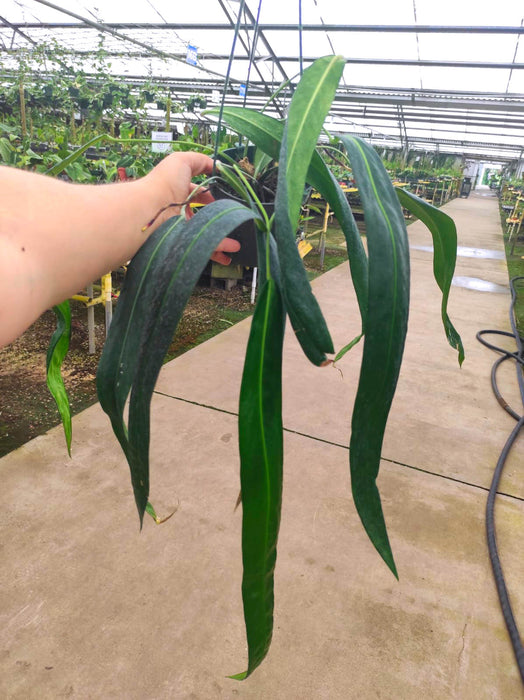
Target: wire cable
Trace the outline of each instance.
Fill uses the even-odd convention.
[[[491,376],[492,387],[498,402],[517,422],[506,442],[498,460],[493,476],[486,505],[486,529],[488,548],[496,586],[504,619],[514,652],[521,677],[524,684],[524,648],[516,621],[513,612],[498,551],[495,523],[495,501],[500,481],[507,458],[514,443],[524,425],[524,410],[522,415],[510,407],[501,394],[497,384],[496,373],[501,364],[508,359],[516,360],[517,379],[524,409],[524,348],[523,341],[517,328],[515,317],[515,306],[517,295],[515,284],[518,280],[524,280],[524,275],[510,280],[511,297],[510,318],[513,333],[495,330],[483,330],[478,332],[476,337],[482,344],[502,355],[493,365]],[[483,338],[487,334],[495,334],[514,338],[517,345],[517,352],[512,352],[494,345]]]
[[[241,19],[245,4],[245,0],[242,0],[238,11],[237,20],[235,26],[233,40],[223,88],[218,118],[215,145],[213,156],[213,175],[215,174],[215,170],[218,153],[220,137],[220,133],[226,96],[229,85],[229,80],[234,57],[237,38],[239,34]]]

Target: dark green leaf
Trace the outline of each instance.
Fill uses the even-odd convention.
[[[284,333],[284,309],[275,279],[268,279],[265,283],[259,296],[251,327],[242,380],[239,409],[239,442],[241,465],[241,488],[243,513],[242,534],[243,574],[242,590],[248,649],[248,667],[246,671],[231,677],[241,680],[250,675],[266,656],[272,639],[274,596],[274,576],[282,497],[283,436],[282,419],[282,349]]]
[[[460,366],[464,359],[464,349],[460,336],[451,322],[447,313],[447,306],[451,284],[455,268],[457,248],[457,235],[455,223],[447,214],[426,201],[403,189],[396,188],[397,195],[403,207],[407,209],[422,221],[429,229],[433,238],[434,257],[433,266],[435,280],[442,292],[441,314],[446,336],[451,347],[458,351],[458,359]]]
[[[254,216],[253,212],[242,205],[228,200],[221,200],[206,206],[189,221],[176,217],[167,221],[155,231],[131,262],[97,372],[97,387],[101,405],[110,417],[114,429],[128,460],[135,497],[141,523],[148,500],[149,478],[150,401],[156,380],[175,330],[191,292],[218,243],[236,227]],[[123,411],[130,390],[129,429],[124,424]]]
[[[353,411],[350,450],[350,466],[354,501],[364,526],[371,540],[393,573],[397,575],[388,537],[376,480],[378,475],[384,433],[399,374],[406,335],[409,303],[409,249],[403,213],[388,175],[374,150],[358,138],[341,137],[348,154],[363,206],[368,240],[369,276],[368,309],[362,363],[357,394]]]
[[[302,201],[304,185],[312,157],[315,150],[320,132],[330,108],[345,65],[345,59],[340,56],[327,56],[317,60],[305,70],[291,100],[284,131],[287,137],[286,149],[281,145],[279,165],[279,177],[285,178],[287,187],[287,210],[292,228],[296,230]]]
[[[139,360],[139,341],[142,336],[154,294],[154,284],[147,284],[151,277],[151,268],[160,264],[169,253],[169,243],[184,223],[184,217],[174,217],[154,232],[136,254],[128,270],[97,371],[97,391],[102,408],[110,417],[114,432],[127,456],[129,444],[127,427],[124,420],[124,407],[136,374]]]
[[[329,56],[317,60],[304,72],[291,101],[280,148],[277,193],[275,204],[275,234],[281,266],[282,290],[286,309],[296,335],[306,355],[314,364],[321,365],[326,362],[325,353],[334,353],[333,344],[322,313],[314,296],[296,245],[296,232],[306,178],[316,146],[319,134],[331,104],[345,64],[341,56]]]
[[[46,358],[47,376],[47,385],[57,405],[62,420],[68,452],[71,457],[72,425],[70,407],[67,394],[61,373],[61,366],[69,347],[71,331],[71,314],[69,301],[67,300],[53,307],[57,320],[57,327],[51,339]]]

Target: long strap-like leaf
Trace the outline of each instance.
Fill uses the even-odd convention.
[[[314,296],[296,245],[295,235],[306,178],[321,129],[330,107],[345,64],[341,56],[329,56],[317,60],[304,73],[291,101],[282,139],[279,160],[278,184],[275,205],[275,233],[281,266],[283,295],[286,309],[296,335],[306,355],[314,364],[321,365],[326,361],[325,353],[334,353],[333,344],[319,305]]]
[[[253,217],[253,212],[242,205],[228,200],[220,200],[207,206],[189,221],[179,218],[166,222],[155,232],[142,251],[132,259],[99,366],[97,386],[102,406],[122,437],[123,411],[122,399],[131,389],[128,430],[124,431],[123,448],[129,464],[134,492],[141,523],[147,503],[149,491],[150,404],[154,386],[177,325],[192,290],[217,244],[237,226]],[[120,350],[124,338],[125,350]]]
[[[241,465],[241,485],[243,516],[242,531],[243,575],[242,589],[248,649],[248,669],[232,678],[241,680],[250,675],[266,656],[272,639],[274,596],[274,571],[276,560],[282,496],[283,433],[282,422],[282,349],[284,333],[284,310],[279,291],[273,278],[265,282],[259,297],[251,326],[242,379],[239,409],[239,442]]]
[[[151,281],[151,272],[169,255],[170,241],[184,224],[184,217],[172,217],[153,233],[135,256],[128,270],[97,371],[97,388],[99,400],[103,409],[110,417],[114,432],[127,456],[129,445],[127,427],[124,420],[124,407],[137,372],[139,357],[138,347],[149,315],[153,306],[153,299],[155,295],[155,285]]]
[[[351,273],[364,328],[367,311],[368,276],[368,262],[360,234],[344,192],[318,152],[314,151],[306,179],[327,201],[334,213],[345,237]],[[223,121],[233,129],[247,136],[250,140],[274,159],[278,160],[284,127],[283,122],[253,110],[233,107],[225,107],[223,113]],[[208,112],[215,113],[215,109]]]
[[[287,210],[292,227],[296,229],[302,201],[304,185],[312,156],[315,150],[320,132],[330,108],[346,62],[342,56],[327,56],[317,60],[304,72],[291,100],[284,131],[287,137],[286,149],[281,148],[279,164],[279,177],[285,178],[287,186]]]
[[[45,174],[50,176],[54,176],[59,174],[78,159],[82,154],[97,143],[107,138],[105,134],[104,134],[93,137],[86,143],[74,151],[61,161],[48,169]]]
[[[353,496],[358,513],[371,540],[393,573],[397,575],[384,520],[376,479],[378,475],[384,432],[400,369],[407,327],[409,300],[409,250],[404,217],[394,189],[380,159],[373,149],[358,138],[341,137],[348,153],[363,205],[368,239],[369,273],[368,313],[366,323],[364,349],[358,388],[353,411],[350,450],[350,462]]]
[[[57,320],[57,327],[51,339],[46,358],[47,376],[47,385],[57,405],[62,420],[68,452],[71,457],[72,426],[70,405],[61,373],[61,366],[69,347],[71,332],[71,313],[69,301],[67,300],[53,307]]]
[[[447,312],[447,305],[456,262],[457,246],[457,235],[455,223],[446,213],[413,194],[401,188],[396,188],[397,195],[402,206],[419,218],[427,227],[432,234],[434,251],[433,268],[435,280],[442,292],[441,314],[446,336],[451,347],[458,351],[458,360],[460,366],[464,359],[464,350],[461,338],[452,323]]]

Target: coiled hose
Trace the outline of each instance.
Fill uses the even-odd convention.
[[[514,310],[517,294],[515,283],[520,280],[524,280],[524,276],[512,278],[510,284],[511,293],[510,320],[513,333],[495,330],[482,330],[477,333],[477,339],[485,346],[501,354],[494,364],[491,373],[491,381],[493,390],[499,404],[516,420],[516,424],[504,446],[499,458],[493,475],[486,506],[486,526],[488,549],[500,603],[523,683],[524,683],[524,649],[518,628],[513,613],[504,577],[497,546],[494,514],[495,500],[501,476],[509,453],[520,431],[524,425],[524,348],[523,341],[517,329]],[[523,407],[522,415],[511,408],[502,396],[497,386],[496,375],[499,366],[508,359],[515,359],[517,376]],[[501,335],[515,338],[517,346],[517,352],[511,352],[490,343],[483,338],[487,334]]]

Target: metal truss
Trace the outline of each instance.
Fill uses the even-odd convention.
[[[368,138],[376,145],[389,144],[390,148],[432,150],[439,147],[441,152],[461,152],[468,157],[508,160],[518,159],[524,147],[524,94],[499,93],[342,85],[337,91],[330,114],[332,131],[350,131]],[[39,3],[57,9],[76,21],[45,23],[16,23],[0,15],[0,54],[14,57],[23,46],[30,48],[52,35],[65,50],[75,57],[88,57],[93,52],[79,48],[74,36],[96,37],[104,33],[109,39],[106,48],[106,55],[139,59],[159,57],[168,61],[171,75],[177,63],[185,63],[185,53],[180,50],[163,50],[165,43],[157,40],[158,36],[187,31],[231,32],[236,19],[223,0],[218,0],[226,21],[217,23],[102,23],[74,13],[46,0],[34,0]],[[299,55],[278,55],[271,43],[271,33],[297,33],[299,24],[257,23],[246,2],[244,21],[240,24],[239,47],[234,62],[245,62],[253,58],[249,35],[257,32],[259,47],[253,61],[253,74],[246,98],[238,95],[240,79],[232,77],[226,94],[226,104],[261,109],[282,82],[289,81],[288,97],[297,79]],[[332,33],[505,35],[518,37],[524,33],[523,26],[360,25],[322,23],[318,24],[300,24],[302,33]],[[199,64],[191,78],[150,76],[156,83],[169,89],[176,98],[184,99],[195,92],[211,101],[213,93],[224,89],[224,64],[230,57],[226,53],[199,52]],[[501,61],[453,61],[349,56],[345,59],[350,64],[447,68],[459,68],[522,71],[524,63]],[[267,111],[278,119],[284,115],[286,96],[281,96]],[[144,75],[118,76],[137,88],[145,79]],[[317,56],[302,56],[304,64],[312,62]],[[188,120],[196,118],[193,113],[180,116]],[[459,131],[465,138],[448,138]]]

